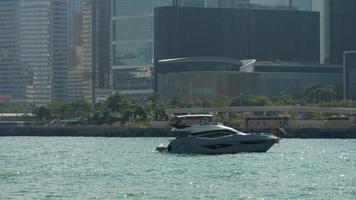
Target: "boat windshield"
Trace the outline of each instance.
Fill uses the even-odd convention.
[[[191,135],[196,137],[211,138],[225,137],[226,136],[234,135],[237,134],[231,131],[227,131],[223,130],[225,131],[217,131],[205,132],[191,133]]]
[[[170,124],[175,127],[178,128],[184,128],[189,127],[196,124],[205,125],[214,124],[214,116],[212,115],[204,114],[200,114],[198,115],[188,115],[172,116],[170,120]]]

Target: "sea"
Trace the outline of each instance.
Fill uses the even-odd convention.
[[[356,140],[320,139],[283,139],[266,153],[247,153],[228,155],[181,155],[155,152],[155,147],[159,144],[168,142],[170,138],[95,138],[67,137],[0,137],[0,200],[15,199],[123,199],[202,199],[206,200],[213,199],[331,199],[343,200],[347,199],[356,200]]]

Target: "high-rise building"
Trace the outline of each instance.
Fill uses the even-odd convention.
[[[69,3],[69,13],[70,39],[70,46],[78,46],[82,44],[82,0],[70,0]]]
[[[172,5],[172,0],[162,0],[158,1],[152,0],[141,1],[123,0],[113,0],[112,29],[112,54],[113,90],[126,94],[140,96],[146,96],[153,92],[152,87],[152,78],[151,73],[144,74],[141,76],[135,76],[135,74],[142,70],[145,71],[150,71],[153,67],[153,11],[155,7],[160,6]]]
[[[344,76],[344,99],[351,99],[356,100],[356,86],[355,88],[356,82],[356,51],[345,51],[343,55]]]
[[[83,0],[83,14],[82,29],[83,47],[83,90],[85,99],[90,102],[96,102],[96,90],[102,88],[108,88],[110,85],[110,36],[111,2],[107,0]]]
[[[337,0],[312,0],[312,11],[320,11],[320,22],[321,56],[321,63],[332,63],[341,64],[343,59],[343,52],[351,50],[356,49],[356,37],[354,37],[356,34],[356,1],[352,0],[345,0],[341,1]]]
[[[153,18],[154,8],[162,6],[204,7],[206,1],[200,0],[147,0],[143,1],[133,0],[112,0],[112,26],[111,46],[113,90],[132,96],[138,97],[143,99],[153,92],[152,86],[153,76],[152,78],[153,60],[153,39],[154,25]]]
[[[344,51],[356,50],[356,0],[330,0],[330,18],[329,16],[330,24],[330,62],[340,64],[343,62],[343,55]]]
[[[253,58],[262,61],[290,61],[319,63],[319,14],[316,12],[296,11],[248,9],[192,8],[182,8],[162,7],[155,10],[155,61],[166,59],[188,57],[215,56],[232,58],[240,60],[241,59]]]
[[[68,29],[68,2],[61,0],[20,0],[19,9],[19,24],[20,58],[21,66],[32,75],[32,84],[28,85],[28,100],[35,105],[45,105],[54,100],[66,100],[67,96],[68,64],[68,42],[69,38]]]
[[[329,1],[331,0],[313,0],[312,3],[312,10],[320,13],[320,63],[328,63],[330,59],[330,19],[329,21],[330,15],[330,8]]]
[[[83,67],[82,60],[83,56],[82,54],[83,50],[82,27],[83,29],[82,22],[82,6],[83,0],[69,0],[69,27],[70,25],[69,32],[70,36],[69,49],[69,60],[68,83],[68,101],[73,101],[71,102],[83,100]]]
[[[20,54],[19,31],[19,0],[1,0],[0,3],[0,95],[5,96],[12,101],[21,102],[23,103],[26,102],[26,86],[30,80],[30,74],[29,70],[22,67],[20,63]]]

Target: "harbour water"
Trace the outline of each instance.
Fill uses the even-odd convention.
[[[356,199],[356,140],[303,139],[283,139],[280,144],[275,145],[266,153],[256,153],[212,156],[206,155],[178,155],[154,152],[155,147],[161,143],[167,143],[167,138],[97,138],[51,137],[47,138],[39,137],[1,137],[0,142],[0,199],[205,199],[335,199]]]

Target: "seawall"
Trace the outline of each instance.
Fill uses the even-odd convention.
[[[172,135],[168,129],[150,128],[141,128],[107,127],[102,127],[97,126],[93,127],[0,127],[0,136],[28,136],[59,137],[172,137]]]
[[[27,136],[50,137],[174,137],[169,128],[138,128],[116,127],[103,127],[97,126],[89,127],[81,126],[79,127],[0,127],[0,137],[11,136]],[[278,130],[276,134],[282,138],[320,138],[343,139],[356,139],[356,128],[346,129],[317,129],[308,128],[304,129],[286,129],[282,131]],[[266,129],[264,130],[241,130],[245,132],[266,133],[270,133],[271,130]]]

